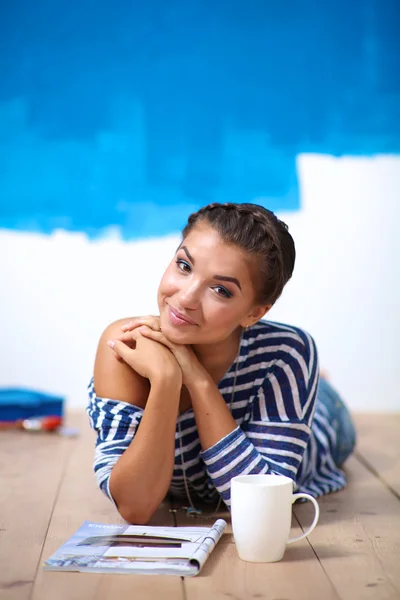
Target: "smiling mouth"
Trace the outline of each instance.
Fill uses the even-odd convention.
[[[193,326],[197,325],[197,324],[168,305],[170,319],[174,325],[188,325]]]

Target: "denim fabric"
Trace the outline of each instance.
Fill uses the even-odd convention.
[[[321,377],[319,385],[318,397],[318,401],[322,403],[326,408],[330,417],[330,423],[337,433],[337,441],[336,448],[333,448],[332,454],[336,465],[340,467],[353,451],[356,443],[356,432],[354,423],[348,410],[341,398],[328,381]]]

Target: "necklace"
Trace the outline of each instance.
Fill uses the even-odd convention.
[[[185,490],[190,507],[183,507],[188,516],[197,517],[202,516],[202,511],[194,506],[189,490],[189,488],[183,461],[182,433],[179,418],[178,421],[179,443],[180,448],[181,462]],[[241,333],[238,352],[236,356],[236,364],[232,389],[229,407],[231,413],[234,398],[239,362],[242,337],[242,333]],[[222,496],[220,495],[217,506],[213,513],[204,517],[205,518],[213,518],[219,511],[222,501]],[[177,509],[171,509],[170,512],[177,512]]]

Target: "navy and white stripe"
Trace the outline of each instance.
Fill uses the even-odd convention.
[[[220,493],[226,505],[230,507],[230,481],[235,475],[255,473],[278,473],[292,478],[298,491],[309,493],[315,497],[340,489],[346,484],[345,475],[336,466],[332,457],[337,439],[337,434],[330,421],[327,409],[317,398],[319,372],[316,348],[313,338],[301,329],[267,321],[261,321],[244,332],[237,358],[218,386],[227,404],[230,404],[237,360],[238,368],[231,413],[237,424],[237,428],[204,452],[201,447],[192,408],[178,417],[181,431],[182,453],[180,446],[178,422],[175,434],[175,464],[169,492],[185,497],[182,465],[185,470],[191,496],[207,502],[214,502]],[[92,427],[98,432],[94,464],[94,468],[99,485],[110,498],[109,479],[113,467],[133,439],[145,410],[128,403],[97,397],[92,380],[89,386],[89,404],[87,410]]]

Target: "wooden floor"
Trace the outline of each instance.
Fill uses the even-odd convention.
[[[400,414],[388,416],[356,415],[359,436],[357,452],[346,464],[349,483],[347,489],[320,500],[321,513],[320,522],[310,538],[289,547],[282,562],[273,564],[253,564],[240,561],[237,555],[230,528],[219,543],[199,576],[185,579],[178,577],[44,572],[42,564],[86,519],[106,523],[122,523],[116,511],[97,489],[91,467],[94,438],[83,415],[71,415],[70,420],[80,425],[80,436],[74,439],[48,434],[33,434],[14,432],[0,432],[0,600],[91,600],[159,598],[165,600],[234,599],[309,600],[382,600],[400,599]],[[306,504],[295,506],[293,520],[294,534],[310,523],[312,508]],[[152,524],[176,524],[168,506],[162,506]],[[190,518],[178,516],[177,524],[186,524]]]

